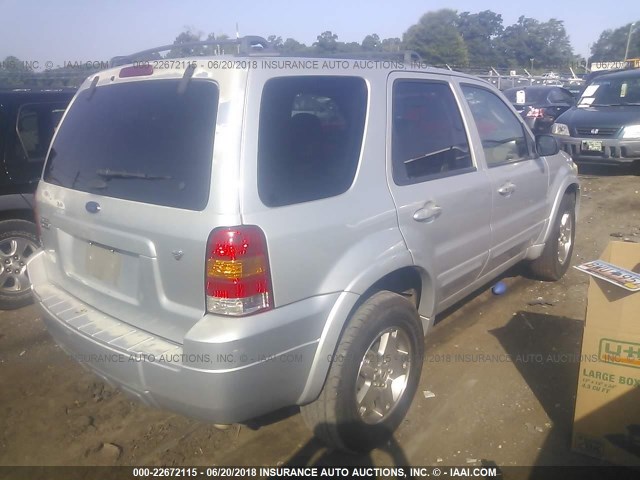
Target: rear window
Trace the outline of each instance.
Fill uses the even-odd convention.
[[[266,206],[282,206],[330,197],[345,192],[353,182],[361,149],[366,111],[367,92],[364,80],[356,77],[304,76],[272,79],[267,82],[263,90],[260,117],[258,153],[258,190],[261,199]]]
[[[155,80],[106,86],[83,90],[72,105],[55,139],[45,167],[44,180],[67,188],[140,202],[194,210],[203,210],[208,200],[215,126],[219,94],[216,83],[203,80],[191,80],[186,89],[179,89],[180,80]]]
[[[544,89],[532,89],[514,88],[503,91],[503,93],[506,97],[511,103],[544,103],[546,102],[549,91]],[[518,98],[517,91],[524,91],[524,102],[518,102]]]

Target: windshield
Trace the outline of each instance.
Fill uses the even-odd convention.
[[[110,85],[82,91],[75,100],[60,127],[49,154],[44,173],[44,180],[67,188],[141,202],[194,210],[203,210],[208,200],[214,136],[218,99],[218,88],[214,82],[194,79],[184,91],[179,90],[180,80],[157,80]]]
[[[578,106],[582,107],[593,106],[634,105],[640,105],[640,76],[626,77],[617,77],[611,78],[604,77],[597,79],[587,87],[580,98]]]
[[[547,89],[534,89],[530,88],[526,89],[518,88],[514,88],[503,91],[503,93],[510,102],[515,104],[546,103],[546,99],[549,92]],[[519,91],[524,92],[518,95]]]

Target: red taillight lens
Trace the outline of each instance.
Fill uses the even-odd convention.
[[[121,69],[119,73],[119,78],[123,78],[141,76],[148,76],[153,74],[153,65],[138,65],[136,66],[132,66],[126,67]]]
[[[540,118],[544,116],[544,108],[536,108],[530,107],[527,113],[526,117]]]
[[[245,226],[216,228],[210,234],[207,246],[206,273],[206,290],[207,310],[211,313],[230,315],[245,315],[272,308],[272,292],[266,241],[264,234],[258,226]]]

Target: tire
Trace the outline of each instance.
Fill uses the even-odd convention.
[[[564,275],[569,267],[575,242],[575,195],[568,193],[563,197],[548,240],[541,256],[530,263],[530,269],[534,277],[541,280],[550,281],[557,281]]]
[[[35,224],[29,221],[16,219],[0,221],[0,309],[7,310],[19,308],[27,305],[32,302],[31,286],[27,275],[26,266],[27,261],[40,247]]]
[[[424,334],[418,313],[413,303],[401,296],[388,291],[382,291],[373,295],[357,309],[348,322],[334,355],[324,387],[317,400],[300,408],[307,425],[319,439],[331,447],[350,452],[366,452],[387,441],[405,416],[419,383],[422,366],[424,347]]]

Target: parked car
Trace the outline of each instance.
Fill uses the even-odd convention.
[[[552,125],[557,117],[576,104],[575,98],[570,91],[564,88],[556,86],[528,86],[508,89],[503,92],[534,133],[538,134],[543,133],[549,133]]]
[[[424,336],[437,315],[518,262],[527,261],[538,278],[557,280],[567,271],[574,246],[577,168],[550,135],[535,138],[501,93],[478,78],[447,70],[394,70],[392,61],[387,68],[363,69],[359,60],[325,60],[255,56],[196,58],[168,63],[118,66],[90,77],[79,90],[55,135],[36,197],[44,249],[29,261],[29,274],[48,329],[59,344],[110,383],[142,401],[216,423],[242,422],[286,406],[298,405],[313,432],[330,445],[350,451],[364,451],[387,440],[405,416],[418,385],[423,362]]]
[[[31,301],[30,285],[26,271],[26,262],[37,251],[39,243],[36,234],[33,210],[33,194],[41,176],[44,160],[56,125],[76,90],[68,90],[0,89],[0,185],[0,309],[11,309],[23,306]]]
[[[629,164],[640,160],[640,69],[632,69],[598,76],[586,87],[577,105],[560,116],[552,128],[552,132],[561,143],[562,147],[576,162],[583,163],[618,165]]]

